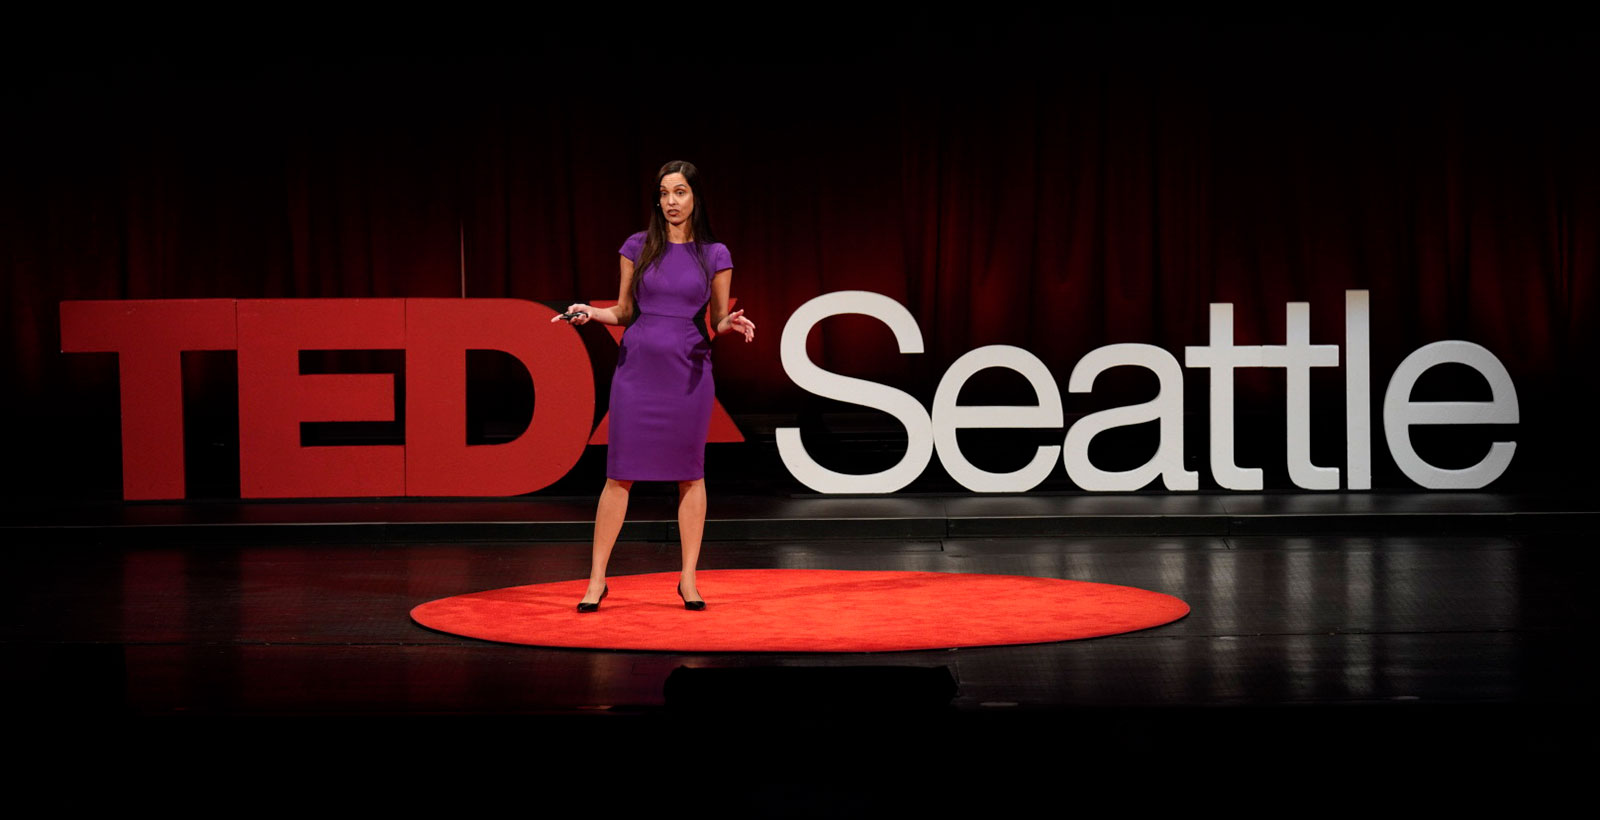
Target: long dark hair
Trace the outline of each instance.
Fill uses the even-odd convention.
[[[707,198],[701,185],[697,168],[688,161],[669,161],[659,169],[649,193],[652,202],[651,215],[644,244],[636,262],[631,287],[633,300],[637,306],[639,284],[645,273],[664,253],[668,244],[666,218],[660,207],[659,192],[662,180],[668,175],[679,173],[684,176],[693,196],[693,209],[690,222],[690,232],[695,256],[708,281],[713,273],[709,268],[710,264],[704,252],[705,247],[716,242],[712,229]]]

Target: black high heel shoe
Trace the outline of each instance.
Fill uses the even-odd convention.
[[[590,613],[595,612],[599,609],[600,603],[605,598],[608,593],[608,585],[603,587],[602,595],[593,603],[588,603],[580,602],[577,606],[578,613]]]
[[[676,589],[681,598],[684,602],[685,609],[692,611],[702,611],[706,609],[706,604],[703,600],[691,602],[686,599],[681,589],[681,580]]]

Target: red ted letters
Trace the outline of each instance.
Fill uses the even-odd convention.
[[[238,350],[241,495],[246,498],[513,495],[537,490],[558,480],[576,463],[590,439],[595,397],[590,360],[580,337],[564,324],[549,322],[556,312],[538,303],[508,299],[354,299],[69,301],[61,304],[62,351],[118,353],[122,418],[124,496],[128,499],[176,499],[184,496],[181,352],[193,350]],[[466,444],[466,351],[482,349],[502,350],[527,368],[535,388],[534,413],[527,429],[512,442],[492,445]],[[301,374],[298,361],[301,350],[370,350],[404,349],[406,366],[406,428],[404,445],[303,447],[300,442],[301,422],[393,420],[395,376],[382,373]],[[743,440],[724,410],[717,405],[708,441]]]

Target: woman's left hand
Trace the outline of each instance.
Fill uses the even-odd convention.
[[[754,340],[755,324],[743,315],[745,311],[741,309],[728,315],[722,323],[723,327],[718,327],[718,333],[733,331],[740,332],[744,336],[746,343]]]

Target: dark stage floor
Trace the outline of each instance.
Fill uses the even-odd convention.
[[[284,526],[278,543],[265,543],[259,529],[241,544],[219,530],[170,542],[111,528],[80,542],[13,527],[0,643],[10,701],[27,720],[218,716],[290,718],[249,724],[256,734],[357,719],[364,730],[403,715],[411,727],[462,727],[470,734],[507,727],[564,745],[590,735],[674,741],[712,726],[736,736],[772,725],[758,737],[789,752],[842,739],[836,754],[869,756],[886,731],[905,754],[943,748],[952,762],[975,749],[1045,744],[1061,760],[1175,754],[1266,760],[1409,760],[1453,755],[1510,762],[1589,738],[1592,544],[1587,535],[1555,532],[1471,534],[1471,517],[1445,516],[1431,535],[1402,518],[1404,534],[1316,535],[1326,522],[1313,515],[1301,534],[1105,535],[849,538],[841,528],[813,537],[714,540],[707,543],[702,568],[817,568],[972,572],[1065,578],[1137,586],[1182,597],[1194,611],[1180,622],[1137,633],[1069,643],[874,654],[687,654],[562,650],[489,644],[432,632],[413,625],[406,613],[420,602],[469,591],[583,577],[587,543],[531,540],[316,542],[316,530]],[[675,569],[675,542],[634,540],[618,545],[614,575]],[[890,666],[947,670],[957,689],[948,705],[928,707],[921,691],[895,691]],[[667,680],[679,667],[676,696],[667,697]],[[707,693],[738,691],[722,705]]]

